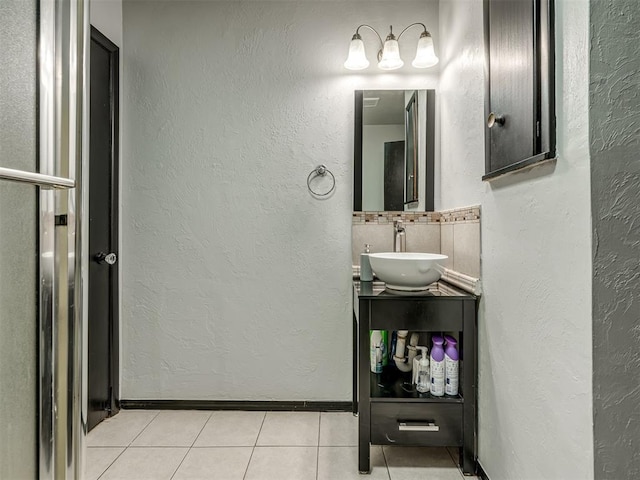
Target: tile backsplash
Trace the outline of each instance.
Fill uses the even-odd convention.
[[[397,220],[401,220],[405,223],[418,223],[422,224],[431,223],[438,223],[440,218],[440,212],[421,212],[417,213],[413,212],[387,211],[382,212],[354,212],[352,221],[353,225],[362,224],[377,224],[381,225],[392,224]]]
[[[467,207],[456,209],[439,212],[440,223],[450,223],[469,222],[480,221],[480,206],[473,206],[471,207]]]
[[[365,243],[370,245],[372,253],[393,251],[394,228],[392,223],[387,224],[356,224],[352,225],[352,249],[353,265],[359,265],[359,256],[364,250]],[[436,253],[440,253],[440,225],[436,223],[434,224],[405,224],[406,247],[408,251],[415,251]]]
[[[379,252],[392,251],[394,234],[393,225],[395,220],[402,220],[405,226],[407,251],[441,253],[449,257],[445,265],[449,269],[476,278],[480,278],[480,206],[474,206],[437,212],[354,212],[352,222],[352,255],[353,265],[359,265],[359,255],[363,252],[365,243],[371,244],[371,252]]]

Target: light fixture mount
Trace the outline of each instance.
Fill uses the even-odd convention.
[[[389,33],[386,37],[384,42],[376,29],[366,23],[358,26],[355,33],[352,37],[348,57],[344,64],[345,68],[352,70],[361,70],[369,67],[369,62],[366,57],[364,43],[359,33],[360,28],[364,27],[374,32],[378,38],[380,47],[377,53],[378,67],[383,70],[394,70],[402,67],[404,63],[400,57],[399,47],[398,43],[401,37],[409,28],[417,25],[422,27],[423,30],[419,38],[416,52],[416,56],[411,65],[416,68],[427,68],[436,65],[439,60],[435,54],[432,37],[423,23],[417,22],[411,24],[403,29],[397,37],[393,34],[393,27],[389,26]]]
[[[396,38],[393,34],[392,28],[393,28],[391,24],[389,28],[390,29],[390,33],[387,36],[385,40],[385,41],[392,40],[396,40]]]

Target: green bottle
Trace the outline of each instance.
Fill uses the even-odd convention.
[[[383,367],[387,365],[388,359],[387,349],[388,341],[388,332],[385,330],[372,330],[370,333],[370,368],[373,373],[382,373]]]

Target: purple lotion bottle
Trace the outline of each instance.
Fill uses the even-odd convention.
[[[459,381],[459,354],[456,346],[457,342],[454,337],[447,335],[445,337],[446,344],[444,352],[445,354],[445,375],[446,379],[445,386],[445,394],[454,396],[458,395]]]
[[[432,338],[433,346],[431,350],[431,362],[430,360],[431,378],[430,393],[434,396],[443,396],[445,392],[445,353],[443,347],[444,339],[440,336],[433,336]]]

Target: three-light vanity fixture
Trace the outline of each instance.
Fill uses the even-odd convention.
[[[380,49],[377,54],[378,62],[378,67],[383,70],[394,70],[402,67],[404,63],[400,56],[398,40],[411,27],[417,25],[422,27],[423,31],[419,38],[415,58],[411,65],[416,68],[426,68],[431,67],[437,64],[439,60],[435,53],[434,49],[433,40],[425,25],[421,23],[413,23],[405,28],[396,38],[392,31],[392,26],[390,26],[390,32],[383,43],[380,34],[370,25],[363,24],[357,27],[356,31],[351,40],[348,57],[344,64],[345,68],[352,70],[361,70],[367,68],[370,64],[366,57],[364,44],[359,33],[360,28],[365,27],[373,31],[377,36],[380,42]]]

